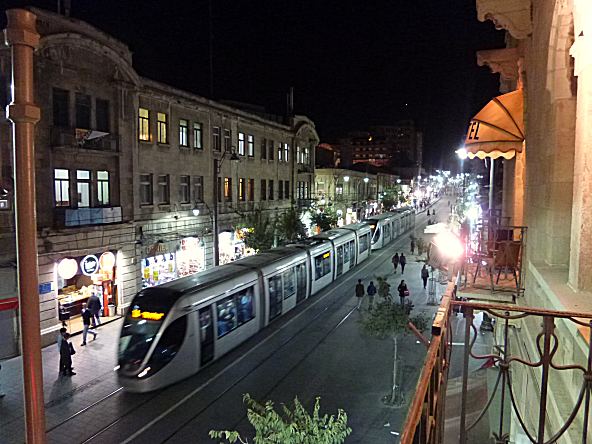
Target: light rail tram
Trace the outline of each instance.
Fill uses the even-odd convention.
[[[374,247],[377,229],[370,223],[354,224],[327,231],[289,246],[273,249],[155,287],[143,289],[134,297],[126,314],[120,336],[118,356],[118,379],[126,390],[132,392],[148,392],[164,387],[193,375],[203,367],[222,356],[292,309],[365,261]],[[398,230],[411,227],[409,214],[403,212],[389,216],[394,221],[406,219],[397,223]],[[391,231],[391,241],[403,231]],[[383,235],[382,246],[388,244]]]

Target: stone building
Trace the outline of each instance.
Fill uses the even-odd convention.
[[[36,125],[37,201],[41,327],[44,342],[52,341],[61,319],[67,322],[71,330],[78,330],[80,306],[92,292],[102,297],[106,317],[120,315],[140,288],[158,284],[213,266],[215,238],[219,246],[221,263],[246,254],[234,226],[256,210],[274,216],[297,204],[299,199],[309,199],[314,181],[314,148],[319,142],[313,123],[302,115],[281,119],[281,123],[141,77],[132,66],[132,55],[126,45],[84,22],[34,8],[42,41],[34,59],[36,100],[41,109],[41,121]],[[11,130],[2,105],[0,115],[0,299],[16,295]],[[0,334],[14,339],[0,351],[0,357],[16,353],[15,316],[4,316],[0,310]],[[10,55],[7,49],[0,49],[0,78],[5,92],[10,76]],[[5,106],[7,95],[0,95]]]
[[[475,0],[480,21],[492,20],[498,28],[506,30],[507,47],[499,50],[480,51],[477,63],[489,66],[493,72],[500,73],[502,92],[521,91],[524,97],[525,143],[522,151],[510,160],[504,160],[504,197],[503,212],[514,225],[528,226],[528,240],[522,266],[525,275],[524,296],[516,301],[517,305],[543,308],[557,311],[592,312],[592,234],[589,166],[592,162],[592,3],[586,0]],[[566,422],[577,401],[580,388],[578,373],[574,371],[553,371],[549,381],[547,397],[547,437],[558,431]],[[566,320],[555,318],[555,334],[560,346],[553,358],[554,365],[578,364],[587,368],[589,331]],[[535,432],[539,418],[538,406],[541,396],[541,375],[540,370],[524,366],[515,366],[512,372],[513,385],[519,388],[517,405],[530,432]],[[530,317],[516,322],[517,339],[513,344],[512,352],[530,361],[538,360],[537,337],[541,332],[541,326]],[[583,419],[579,414],[558,442],[573,443],[582,442]],[[510,442],[530,442],[512,411]]]

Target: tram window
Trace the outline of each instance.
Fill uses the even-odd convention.
[[[200,320],[200,339],[202,343],[207,339],[207,335],[208,329],[211,324],[211,311],[208,306],[208,310],[204,309],[200,310],[199,316]]]
[[[217,302],[217,325],[218,337],[219,339],[238,327],[236,305],[234,295],[233,295]]]
[[[184,340],[187,327],[187,316],[182,316],[174,321],[167,327],[157,343],[148,364],[150,366],[152,374],[157,371],[173,359],[179,350]]]
[[[365,234],[359,237],[359,252],[360,254],[365,252],[368,248],[368,233]]]
[[[374,232],[374,235],[372,241],[373,243],[377,242],[381,235],[381,228],[377,226]]]
[[[284,299],[287,299],[295,294],[296,290],[295,273],[295,268],[290,268],[292,269],[287,270],[282,273],[283,281],[283,295]]]
[[[128,315],[125,320],[119,342],[119,363],[122,369],[128,371],[132,371],[138,368],[141,364],[149,350],[158,331],[162,325],[162,321],[156,321],[141,319],[135,319]]]
[[[355,255],[356,257],[355,248],[355,241],[351,240],[349,244],[350,248],[350,253],[351,261],[354,262],[355,262]]]
[[[238,309],[238,320],[239,326],[243,324],[254,318],[253,301],[253,287],[250,287],[235,294],[237,299]]]
[[[344,263],[349,262],[350,260],[350,244],[348,243],[343,246],[344,251],[344,255],[343,259]]]
[[[297,300],[299,301],[303,300],[306,296],[306,265],[303,263],[296,266],[297,280]]]
[[[315,280],[318,280],[324,276],[330,273],[331,269],[331,257],[330,252],[326,252],[315,257]]]
[[[269,320],[273,319],[282,313],[282,286],[281,275],[277,275],[268,279],[269,289]]]

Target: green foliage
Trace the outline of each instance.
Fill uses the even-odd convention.
[[[310,211],[310,216],[313,223],[318,226],[321,231],[326,231],[337,226],[338,217],[337,216],[336,211],[331,208],[327,207],[322,212],[318,213],[315,208]]]
[[[244,221],[235,228],[240,229],[243,234],[243,239],[247,248],[252,248],[257,252],[271,248],[274,243],[275,223],[262,213],[261,210],[257,210],[246,217]]]
[[[347,415],[342,409],[338,410],[337,416],[320,415],[320,398],[316,398],[312,415],[308,413],[296,397],[292,411],[283,404],[280,414],[275,411],[273,401],[267,401],[263,406],[251,398],[249,394],[244,394],[243,400],[247,406],[247,418],[256,431],[253,440],[253,444],[341,444],[351,432],[351,428],[347,427]],[[208,433],[212,439],[224,439],[229,443],[249,443],[240,436],[238,432],[232,431],[217,431],[213,430]]]
[[[293,208],[291,208],[280,217],[277,224],[277,235],[284,242],[293,242],[306,237],[306,228],[300,218],[300,212]]]
[[[400,203],[405,203],[405,198],[402,191],[402,187],[399,185],[394,185],[384,191],[382,199],[382,203],[386,212],[394,206],[396,206]]]

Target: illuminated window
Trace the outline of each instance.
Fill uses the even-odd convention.
[[[254,136],[252,135],[248,135],[247,144],[247,155],[250,157],[254,157]]]
[[[303,163],[303,157],[301,147],[298,145],[297,144],[296,151],[296,163],[300,164]]]
[[[108,206],[110,202],[109,171],[97,171],[97,204],[100,206]]]
[[[180,175],[179,188],[179,202],[182,203],[189,203],[190,201],[190,176],[186,175],[182,175],[181,177]]]
[[[269,180],[268,183],[268,199],[270,200],[274,200],[274,182],[273,180]]]
[[[189,130],[188,121],[184,119],[180,119],[179,122],[179,145],[185,147],[189,146],[188,141],[189,134]]]
[[[305,164],[308,165],[310,164],[310,151],[309,147],[304,147],[303,162],[301,162]]]
[[[140,174],[140,205],[153,205],[153,174]]]
[[[289,162],[289,154],[290,148],[289,144],[285,143],[284,144],[284,160],[285,162]]]
[[[69,170],[65,169],[54,169],[54,181],[55,203],[55,207],[66,207],[70,206],[69,188]]]
[[[201,123],[195,122],[193,125],[193,147],[196,149],[203,149],[202,128],[202,127]]]
[[[224,150],[227,152],[231,152],[231,130],[227,129],[224,129]]]
[[[167,123],[167,114],[163,113],[157,113],[157,142],[163,144],[168,144]]]
[[[76,176],[77,182],[77,207],[82,208],[90,207],[90,187],[91,175],[89,170],[77,170]]]
[[[150,122],[149,115],[149,111],[144,108],[139,108],[138,117],[138,136],[139,140],[144,141],[150,141],[150,130],[149,126]]]
[[[224,198],[226,202],[232,202],[232,179],[228,177],[224,177]]]
[[[245,154],[245,137],[244,133],[240,132],[238,134],[238,154],[244,156]]]
[[[159,204],[170,204],[170,175],[158,175],[158,188]]]
[[[245,201],[246,199],[246,179],[242,178],[239,178],[238,191],[238,197],[239,201]]]
[[[213,149],[217,151],[221,151],[221,128],[216,126],[215,125],[212,129],[212,139]]]
[[[280,163],[283,159],[282,154],[283,154],[282,143],[280,142],[277,147],[277,158]]]

